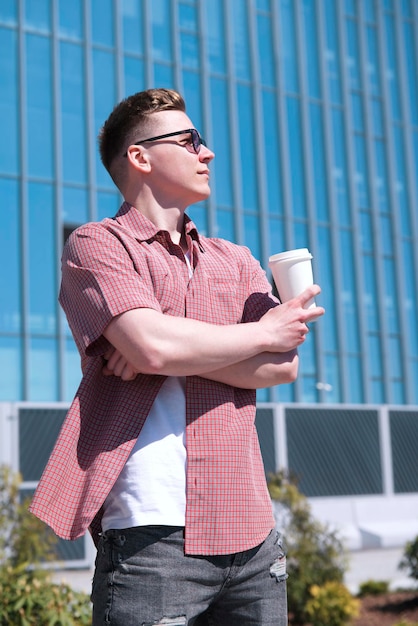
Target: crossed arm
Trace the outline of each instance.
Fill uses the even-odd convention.
[[[307,323],[316,319],[324,313],[322,307],[303,309],[307,301],[321,291],[315,284],[293,300],[269,310],[258,322],[225,326],[208,324],[196,320],[168,316],[151,309],[134,309],[126,312],[113,319],[103,333],[114,349],[106,353],[107,362],[103,370],[104,375],[116,375],[125,380],[132,380],[137,373],[158,374],[173,376],[197,375],[240,388],[260,388],[295,381],[298,368],[297,347],[304,342],[308,329]]]

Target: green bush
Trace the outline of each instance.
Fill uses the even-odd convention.
[[[6,566],[0,569],[0,626],[6,626],[10,625],[17,626],[91,626],[91,610],[88,597],[83,593],[75,592],[68,586],[63,584],[59,585],[53,584],[44,570],[29,570],[22,565],[18,566]]]
[[[388,592],[389,588],[389,581],[382,581],[368,580],[360,584],[359,589],[358,596],[360,597],[371,596],[375,596],[382,595]]]
[[[91,626],[91,608],[88,596],[83,593],[74,592],[66,584],[57,585],[52,583],[45,569],[41,567],[41,563],[53,559],[57,559],[55,552],[57,538],[45,525],[28,511],[28,501],[21,502],[19,492],[21,477],[6,466],[0,466],[0,626]]]
[[[393,625],[396,626],[418,626],[418,622],[410,622],[407,620],[402,620]]]
[[[321,586],[313,585],[310,590],[311,597],[306,604],[306,612],[309,617],[312,626],[343,626],[359,615],[359,600],[355,599],[344,585],[338,582],[330,581]]]
[[[418,581],[418,535],[413,541],[407,542],[404,551],[403,557],[399,565],[399,568],[409,570],[408,576]]]
[[[315,585],[321,587],[329,582],[342,583],[347,564],[347,554],[342,543],[337,534],[313,518],[307,498],[298,491],[297,482],[282,471],[270,477],[269,484],[269,491],[272,498],[279,505],[281,518],[278,525],[282,527],[286,544],[288,581],[288,598],[289,612],[293,624],[303,624],[309,621],[306,609],[307,604],[311,597],[310,589]]]

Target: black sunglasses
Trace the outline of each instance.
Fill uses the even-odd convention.
[[[133,145],[140,145],[143,143],[154,141],[187,133],[190,133],[191,137],[191,144],[184,144],[187,150],[192,151],[187,147],[190,145],[195,153],[199,154],[201,147],[201,145],[206,146],[206,141],[202,138],[197,130],[193,128],[187,129],[173,132],[135,142]],[[124,157],[127,157],[127,152],[125,152]]]

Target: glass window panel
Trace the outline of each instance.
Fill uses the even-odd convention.
[[[348,403],[364,403],[363,380],[363,362],[361,358],[354,356],[348,356],[346,360],[347,365],[348,385],[347,383],[348,397]]]
[[[122,17],[123,39],[123,45],[124,51],[137,54],[144,54],[143,45],[144,40],[143,33],[143,17],[142,13],[143,9],[143,3],[139,0],[123,0],[116,5],[120,7]]]
[[[305,62],[305,66],[307,74],[307,84],[310,97],[315,98],[321,98],[321,92],[318,44],[316,6],[314,0],[303,0],[303,13],[302,11],[303,21],[304,41],[305,45],[304,47],[306,55]]]
[[[97,211],[98,215],[97,219],[100,221],[106,217],[113,217],[117,212],[121,204],[121,200],[120,196],[116,193],[104,192],[99,192],[97,195]]]
[[[19,113],[19,94],[18,75],[17,52],[17,32],[9,29],[0,28],[0,134],[2,139],[0,143],[0,171],[7,174],[17,174],[20,168],[19,158],[20,154],[19,145],[19,130],[20,126]]]
[[[347,18],[346,23],[347,51],[346,60],[347,76],[348,74],[349,86],[353,89],[360,89],[361,87],[360,67],[359,56],[359,46],[357,28],[357,22]]]
[[[394,262],[392,258],[385,258],[383,261],[384,294],[384,312],[386,319],[386,325],[389,332],[394,333],[399,333],[399,323],[397,303],[399,300],[397,292],[397,283],[395,271]]]
[[[243,207],[246,209],[258,210],[258,194],[256,172],[257,172],[256,155],[254,148],[255,143],[254,128],[254,117],[252,97],[253,88],[238,84],[237,87],[238,117],[239,139],[239,151],[240,155],[239,164],[241,171],[242,199]]]
[[[124,60],[124,97],[126,97],[144,89],[145,89],[145,73],[143,60],[125,55]]]
[[[299,375],[300,389],[300,401],[307,403],[316,403],[318,400],[318,392],[316,386],[316,382],[315,377]]]
[[[361,211],[359,214],[360,227],[359,238],[360,245],[362,252],[367,252],[372,253],[374,249],[373,231],[372,222],[372,217],[370,211]]]
[[[207,2],[203,4],[203,10],[206,11],[205,22],[207,30],[207,40],[209,68],[212,72],[225,73],[226,69],[225,41],[224,30],[224,10],[225,6],[223,0],[211,0],[211,2]]]
[[[263,126],[263,135],[261,145],[264,152],[264,157],[266,168],[266,174],[265,178],[266,182],[267,201],[268,205],[267,209],[269,213],[283,215],[282,188],[282,173],[281,169],[279,132],[277,114],[277,109],[276,94],[273,92],[262,90],[262,102],[263,114],[262,118]]]
[[[272,21],[270,16],[258,14],[257,19],[258,43],[258,53],[260,77],[262,85],[273,87],[275,86],[275,67],[274,60],[275,58],[272,35]]]
[[[292,214],[296,217],[304,217],[307,213],[307,207],[305,191],[304,160],[302,141],[302,134],[300,116],[300,106],[299,101],[294,98],[286,98],[287,127],[287,150],[289,159],[288,163],[291,195],[291,206]]]
[[[384,132],[383,114],[382,107],[382,102],[376,99],[372,99],[371,104],[372,108],[371,113],[372,113],[371,118],[373,133],[376,136],[383,136]]]
[[[375,177],[374,184],[377,203],[380,212],[390,212],[390,203],[389,192],[387,184],[388,179],[387,172],[386,151],[385,153],[386,144],[381,141],[374,141],[375,163]]]
[[[318,388],[318,383],[323,383],[322,392],[322,399],[326,402],[341,402],[340,373],[340,365],[338,355],[326,354],[324,358],[325,370],[325,381],[317,381],[317,390]]]
[[[407,18],[411,18],[413,17],[412,4],[411,0],[402,0],[401,4],[401,8],[403,16]]]
[[[28,190],[28,198],[29,202],[28,213],[28,261],[27,265],[29,302],[29,326],[30,332],[40,334],[51,334],[56,332],[56,313],[57,285],[55,251],[55,219],[54,210],[55,206],[53,188],[50,184],[30,183]]]
[[[93,50],[93,78],[94,100],[94,111],[95,127],[94,131],[95,135],[94,139],[96,144],[96,138],[102,125],[109,115],[117,101],[116,91],[115,64],[114,54],[101,50]],[[109,175],[101,163],[97,149],[95,152],[96,160],[96,169],[97,185],[114,189],[114,184]]]
[[[285,251],[285,225],[283,220],[274,218],[270,216],[268,222],[268,238],[269,236],[267,255],[270,256]]]
[[[294,10],[296,5],[292,0],[280,0],[280,18],[279,22],[281,27],[280,34],[280,53],[285,90],[288,92],[298,93],[299,89],[298,64],[297,53]]]
[[[58,344],[54,338],[31,338],[28,362],[28,399],[31,401],[54,401],[58,400],[58,366],[57,350]]]
[[[313,175],[313,197],[316,219],[322,221],[329,221],[329,216],[328,194],[327,190],[328,168],[325,154],[324,139],[324,133],[322,111],[322,106],[312,103],[309,107],[309,128],[311,136],[310,146]]]
[[[335,310],[335,295],[333,287],[334,283],[334,265],[332,261],[331,234],[329,228],[322,227],[317,230],[318,245],[314,253],[313,265],[314,275],[314,280],[323,287],[320,297],[321,305],[325,307],[327,312],[326,331],[323,337],[323,349],[334,353],[337,349],[336,319]]]
[[[196,7],[191,5],[180,2],[179,7],[179,24],[180,28],[187,29],[191,31],[197,31],[197,11]]]
[[[402,269],[401,274],[403,286],[403,290],[405,295],[404,306],[404,310],[406,318],[406,327],[408,330],[408,340],[407,344],[409,353],[415,357],[418,357],[418,325],[416,321],[418,318],[418,299],[415,285],[417,284],[414,260],[414,252],[415,242],[404,241],[401,248],[402,256]]]
[[[52,178],[53,174],[53,123],[54,117],[52,111],[52,82],[51,59],[51,43],[49,38],[29,34],[26,38],[26,78],[27,100],[27,127],[26,131],[28,172],[33,176]]]
[[[367,351],[366,360],[368,363],[367,372],[370,378],[382,378],[382,367],[383,363],[382,358],[382,352],[380,340],[379,336],[374,334],[369,334],[367,341]]]
[[[64,366],[64,401],[68,402],[72,400],[76,392],[81,380],[81,376],[80,357],[74,341],[71,339],[67,339],[65,343]]]
[[[306,376],[316,377],[316,353],[314,337],[315,332],[315,328],[311,325],[311,331],[306,337],[305,341],[298,349],[299,354],[300,358],[299,367],[299,373]]]
[[[270,389],[266,388],[262,389],[257,389],[256,392],[256,402],[258,403],[265,402],[269,402],[270,400]]]
[[[182,65],[195,69],[199,68],[200,63],[199,54],[199,43],[198,38],[195,34],[185,33],[180,33],[181,61]]]
[[[387,365],[389,372],[389,376],[393,379],[403,379],[403,374],[402,359],[400,339],[398,336],[390,336],[388,340],[388,356]]]
[[[362,99],[359,93],[353,92],[351,95],[351,106],[352,122],[354,130],[362,132],[364,130],[363,107]]]
[[[81,39],[83,38],[84,19],[83,12],[84,5],[81,0],[71,0],[71,3],[66,0],[58,0],[59,36]]]
[[[293,235],[294,247],[297,248],[309,247],[309,240],[308,227],[307,222],[303,221],[293,221],[292,227]]]
[[[18,6],[16,0],[3,0],[0,4],[0,21],[5,24],[9,25],[13,25],[17,24],[17,20]]]
[[[378,332],[380,327],[378,314],[376,281],[375,268],[375,260],[372,255],[363,255],[363,309],[365,313],[364,317],[367,331],[371,331]]]
[[[160,87],[173,88],[174,84],[173,71],[173,67],[166,64],[158,63],[154,63],[154,83]]]
[[[374,5],[375,0],[362,0],[365,19],[367,22],[371,22],[373,23],[376,21],[375,4]]]
[[[23,399],[23,384],[22,347],[21,343],[22,341],[20,337],[5,337],[0,335],[0,369],[1,373],[0,380],[0,401],[18,401]]]
[[[278,385],[273,388],[275,396],[275,401],[284,403],[295,402],[295,384],[284,384],[282,385]]]
[[[233,201],[232,166],[229,124],[228,116],[225,114],[228,110],[228,89],[227,82],[222,79],[212,78],[210,82],[210,94],[211,106],[208,108],[212,116],[211,122],[211,126],[213,130],[212,147],[216,155],[215,159],[211,162],[210,167],[214,170],[216,186],[215,191],[217,205],[225,207],[233,207]]]
[[[340,67],[339,44],[338,32],[335,26],[338,22],[336,11],[337,4],[334,2],[328,2],[323,5],[324,9],[326,37],[325,64],[329,95],[330,99],[333,104],[341,104],[342,100],[341,79],[342,72]]]
[[[383,5],[385,10],[393,12],[393,0],[383,0]]]
[[[332,174],[332,179],[334,191],[334,199],[337,212],[337,219],[340,225],[350,225],[351,221],[349,203],[349,195],[347,177],[346,144],[345,140],[343,115],[341,111],[337,109],[333,109],[331,114],[332,126],[333,155]]]
[[[60,83],[61,99],[61,154],[63,179],[67,182],[86,183],[88,175],[87,170],[86,125],[86,113],[84,67],[84,53],[81,45],[62,41],[60,45],[61,85]]]
[[[345,0],[344,5],[344,9],[346,14],[351,16],[356,17],[357,11],[355,0]]]
[[[172,61],[173,54],[172,49],[172,39],[171,28],[172,20],[169,0],[153,0],[151,7],[151,12],[153,56],[154,60],[159,60]]]
[[[415,193],[418,198],[418,130],[412,132],[413,157],[413,161],[411,166],[413,170],[413,183],[415,186]]]
[[[412,392],[411,403],[417,405],[418,405],[418,385],[415,383],[418,379],[418,361],[414,360],[408,360],[408,370],[410,374],[410,380],[414,382],[411,386],[411,394]]]
[[[195,204],[191,205],[187,210],[189,215],[195,224],[199,232],[203,235],[208,235],[207,205],[206,202],[202,202]]]
[[[370,398],[370,403],[375,404],[381,404],[385,402],[385,397],[383,381],[381,379],[377,380],[372,380],[369,382]]]
[[[250,60],[248,21],[247,7],[248,5],[240,0],[230,0],[231,14],[233,27],[232,31],[235,73],[238,79],[250,79],[251,75]]]
[[[113,4],[112,0],[90,0],[91,12],[92,36],[93,43],[112,47],[114,44],[114,31],[113,27],[115,23],[113,11]]]
[[[232,241],[236,241],[235,230],[234,212],[220,209],[216,210],[216,229],[215,236],[226,239]]]
[[[405,404],[405,387],[403,382],[399,380],[395,380],[390,382],[391,397],[390,399],[391,403],[396,404]]]
[[[397,211],[399,211],[401,232],[404,237],[409,237],[412,231],[409,207],[408,193],[406,176],[405,153],[405,149],[403,131],[401,127],[394,125],[393,128],[395,155],[396,183],[395,188],[398,206]]]
[[[350,352],[360,352],[360,344],[358,320],[358,313],[354,267],[354,255],[353,236],[351,232],[346,230],[341,230],[339,238],[339,257],[341,265],[340,285],[339,290],[341,306],[342,321],[342,325],[346,350]],[[320,282],[324,288],[328,289],[327,283],[323,283],[321,277]]]
[[[380,237],[385,256],[386,255],[393,255],[393,242],[394,242],[391,217],[387,215],[381,215],[379,220],[380,222]]]
[[[262,11],[270,11],[270,0],[256,0],[256,6],[257,10]]]
[[[2,226],[0,230],[0,267],[4,269],[0,273],[0,332],[16,333],[21,331],[21,260],[22,256],[20,235],[21,223],[18,181],[0,178],[0,195],[3,207],[2,214]],[[0,369],[2,376],[6,369]]]
[[[87,189],[83,189],[64,186],[63,189],[63,209],[62,222],[69,224],[83,224],[90,220],[88,211],[89,207],[89,197]]]
[[[25,0],[24,7],[25,11],[24,18],[24,26],[30,29],[34,29],[40,32],[49,32],[51,25],[51,0]]]
[[[253,255],[256,259],[261,260],[261,253],[260,228],[259,220],[257,216],[251,215],[244,215],[243,219],[244,233],[244,245],[248,247]]]
[[[377,30],[373,27],[366,27],[366,53],[367,57],[366,72],[366,79],[368,82],[370,93],[375,95],[379,95],[381,90],[380,81],[378,44],[377,41]]]
[[[355,135],[354,140],[355,168],[354,177],[357,207],[366,208],[370,206],[370,202],[368,190],[368,172],[366,155],[365,140],[363,135]]]
[[[198,73],[190,71],[183,71],[183,92],[187,106],[187,112],[194,125],[202,134],[205,140],[206,139],[204,131],[202,127],[202,107],[201,90],[200,77]]]
[[[407,80],[405,81],[409,104],[409,114],[414,125],[418,125],[418,81],[417,52],[417,48],[412,23],[404,22],[403,27],[403,41],[405,52],[404,56],[405,62],[405,68],[407,76]]]
[[[386,50],[387,66],[385,69],[385,74],[392,107],[391,113],[394,120],[401,120],[400,93],[398,78],[399,74],[397,68],[396,50],[394,24],[393,16],[387,14],[384,19],[384,23],[386,35]]]

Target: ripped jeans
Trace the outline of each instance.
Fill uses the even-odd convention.
[[[249,550],[231,555],[211,556],[194,556],[184,555],[183,528],[163,526],[146,526],[119,530],[109,530],[102,535],[98,548],[92,593],[93,611],[93,626],[287,626],[287,610],[285,556],[277,533],[274,529],[262,544]]]

